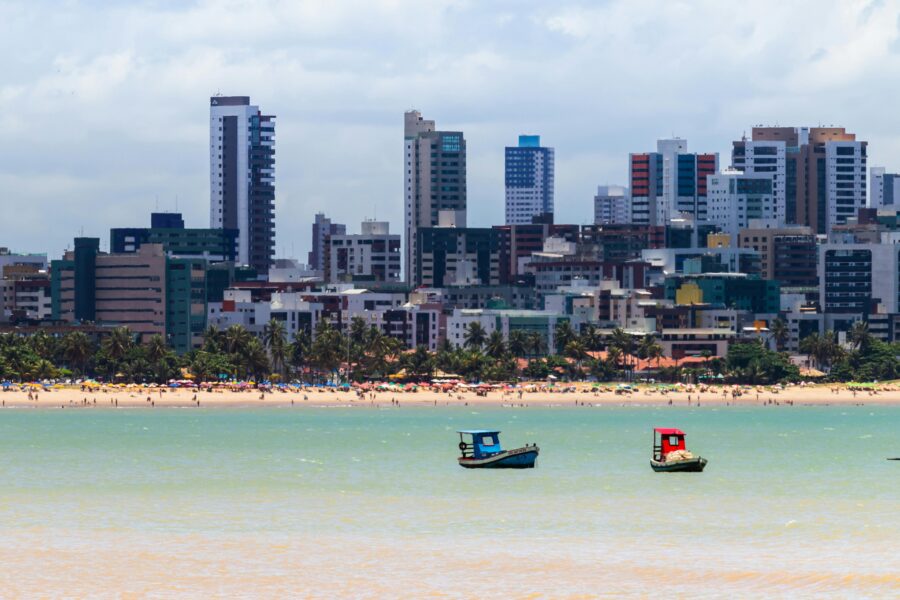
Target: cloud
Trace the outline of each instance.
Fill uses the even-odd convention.
[[[691,149],[720,152],[726,166],[731,142],[756,123],[841,124],[870,142],[871,163],[900,169],[900,117],[886,108],[898,92],[898,7],[892,3],[827,1],[730,3],[716,1],[639,3],[615,0],[600,3],[517,1],[279,1],[245,2],[236,0],[87,2],[8,2],[0,4],[0,198],[6,211],[0,225],[0,245],[58,255],[80,231],[106,239],[110,227],[143,225],[155,207],[172,209],[176,202],[191,226],[206,226],[208,215],[207,110],[212,93],[249,95],[264,111],[277,115],[277,245],[280,252],[306,255],[311,217],[319,209],[355,230],[364,215],[390,219],[397,232],[402,224],[402,111],[416,107],[443,128],[464,130],[468,143],[470,224],[499,224],[503,214],[503,149],[521,133],[536,133],[557,150],[557,221],[586,222],[592,218],[592,197],[598,184],[626,183],[628,152],[652,149],[657,138],[674,134],[688,138]]]

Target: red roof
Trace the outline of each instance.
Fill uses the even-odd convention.
[[[672,428],[655,428],[654,431],[662,435],[676,435],[685,436],[684,432],[678,429]]]

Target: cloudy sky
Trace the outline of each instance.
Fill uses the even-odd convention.
[[[731,142],[755,124],[842,125],[870,142],[870,163],[900,170],[900,38],[897,2],[862,1],[686,2],[475,0],[303,0],[245,2],[233,0],[118,2],[103,0],[0,2],[0,246],[58,256],[76,235],[98,236],[107,247],[109,227],[146,225],[154,208],[183,211],[189,226],[208,226],[208,99],[211,94],[249,95],[265,112],[277,115],[277,254],[306,258],[312,214],[321,209],[356,232],[362,217],[388,218],[399,234],[402,222],[402,114],[414,107],[443,128],[464,130],[468,144],[470,225],[501,224],[503,217],[503,149],[523,133],[537,134],[557,151],[557,222],[583,223],[592,220],[592,197],[597,184],[626,182],[628,152],[652,150],[658,137],[687,137],[690,150],[721,152],[725,167]]]

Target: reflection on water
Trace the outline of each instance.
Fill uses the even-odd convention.
[[[883,460],[900,453],[900,409],[882,407],[713,409],[653,408],[461,409],[348,409],[0,411],[0,482],[0,526],[4,595],[168,594],[359,596],[477,595],[484,597],[648,594],[652,590],[684,595],[788,595],[793,593],[884,596],[900,594],[899,518],[900,464]],[[542,449],[537,469],[529,471],[467,471],[456,466],[456,428],[498,427],[506,446],[538,441]],[[689,448],[711,460],[703,474],[654,474],[648,465],[653,425],[675,426],[687,430]]]

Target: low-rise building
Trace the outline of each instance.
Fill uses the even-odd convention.
[[[238,229],[200,228],[186,228],[181,213],[151,213],[151,224],[150,228],[114,228],[110,230],[110,254],[134,254],[145,244],[160,244],[168,255],[183,258],[201,258],[211,262],[235,261],[238,253]]]
[[[325,241],[325,281],[332,283],[359,281],[400,281],[401,255],[400,249],[401,239],[400,235],[391,235],[389,229],[389,223],[385,221],[364,221],[361,225],[361,233],[353,235],[345,234],[330,234]]]
[[[483,309],[472,310],[466,309],[456,309],[447,319],[447,328],[446,337],[454,347],[465,347],[466,339],[466,333],[470,324],[475,322],[479,323],[488,335],[499,330],[503,336],[508,342],[510,331],[520,331],[530,334],[537,333],[541,337],[549,353],[555,353],[555,328],[557,323],[570,321],[568,316],[548,311],[499,310]]]

